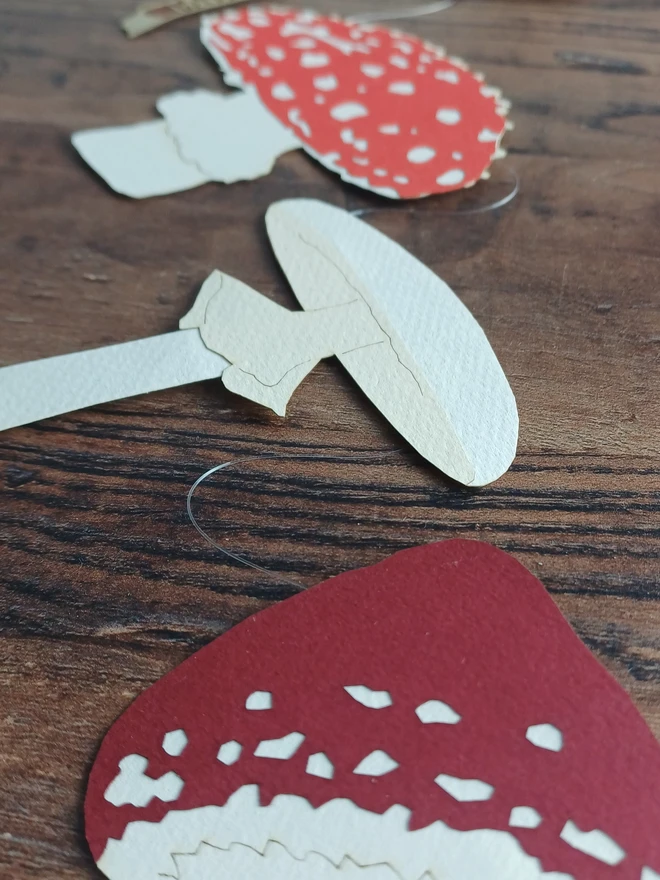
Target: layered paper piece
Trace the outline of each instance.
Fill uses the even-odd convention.
[[[517,449],[518,419],[514,396],[486,336],[468,310],[440,278],[386,236],[341,209],[313,200],[295,199],[275,203],[266,214],[267,231],[277,257],[304,311],[289,311],[236,279],[216,271],[205,282],[191,311],[180,322],[181,331],[154,338],[0,369],[0,429],[6,429],[80,408],[154,390],[220,376],[227,389],[284,415],[292,393],[322,358],[336,356],[379,410],[422,456],[451,477],[473,487],[494,481],[508,469]]]
[[[227,183],[268,175],[279,155],[300,147],[346,181],[390,198],[417,198],[471,186],[487,175],[491,162],[503,154],[500,144],[507,127],[508,103],[459,59],[447,57],[443,49],[381,25],[350,23],[339,18],[280,7],[252,6],[203,17],[201,39],[221,67],[226,84],[241,90],[227,97],[200,90],[164,96],[157,104],[163,119],[137,125],[77,132],[73,137],[74,146],[115,191],[137,198],[172,193],[212,181]]]
[[[449,541],[402,552],[373,567],[343,574],[248,619],[193,656],[138,698],[107,733],[91,772],[85,805],[86,834],[95,861],[110,880],[190,880],[240,877],[249,880],[353,878],[392,880],[656,880],[660,875],[660,747],[627,695],[582,645],[539,582],[509,555],[481,542]]]

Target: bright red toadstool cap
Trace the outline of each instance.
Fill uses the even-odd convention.
[[[194,655],[138,698],[107,734],[92,770],[85,806],[87,839],[98,865],[111,880],[289,878],[321,880],[341,874],[387,880],[658,880],[660,869],[660,748],[629,698],[576,637],[538,580],[503,552],[477,542],[451,541],[402,552],[371,568],[346,573],[252,617]]]
[[[245,8],[203,18],[202,40],[218,62],[229,85],[255,91],[264,107],[298,138],[306,151],[348,181],[391,198],[416,198],[470,186],[486,175],[490,163],[501,154],[499,145],[505,131],[508,102],[503,101],[498,90],[489,87],[462,62],[446,56],[443,50],[415,37],[382,26],[353,24],[334,16],[323,16],[310,12],[269,6]]]

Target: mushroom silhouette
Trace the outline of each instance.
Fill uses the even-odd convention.
[[[579,641],[538,580],[507,554],[481,542],[451,541],[403,551],[373,567],[343,574],[248,619],[191,657],[140,696],[107,733],[92,769],[85,803],[86,833],[95,861],[111,880],[221,878],[321,880],[347,875],[378,880],[656,880],[660,875],[660,747],[627,695]]]
[[[202,17],[201,39],[221,67],[226,83],[240,90],[228,96],[198,90],[165,95],[156,104],[164,119],[132,126],[77,132],[72,141],[83,157],[115,190],[137,198],[179,191],[212,180],[226,183],[257,178],[270,172],[278,155],[300,147],[345,180],[386,197],[412,199],[468,187],[488,176],[491,162],[504,154],[500,144],[507,127],[508,102],[458,59],[447,57],[444,50],[413,36],[381,26],[351,23],[338,17],[264,5]]]

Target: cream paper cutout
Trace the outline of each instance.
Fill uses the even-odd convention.
[[[80,409],[154,391],[219,377],[228,365],[226,360],[206,347],[196,331],[176,332],[132,342],[0,368],[0,430],[5,430]]]
[[[168,23],[194,14],[232,5],[237,0],[168,0],[151,0],[151,2],[139,4],[135,11],[121,20],[121,26],[128,37],[132,39],[147,33]]]
[[[255,179],[270,174],[276,160],[280,155],[300,147],[298,139],[271,114],[266,111],[252,87],[245,91],[224,95],[200,89],[189,92],[179,91],[160,98],[156,107],[166,121],[168,131],[183,159],[201,169],[209,180],[226,184]]]
[[[374,404],[411,445],[436,467],[465,485],[478,486],[494,481],[508,469],[516,453],[518,418],[514,395],[483,331],[469,311],[438,276],[386,236],[340,209],[316,200],[294,199],[277,202],[267,210],[266,221],[270,242],[296,296],[305,310],[333,307],[359,298],[369,310],[386,338],[381,342],[338,355],[339,359]]]
[[[220,376],[229,389],[284,416],[291,395],[320,359],[336,355],[366,394],[405,439],[435,466],[463,484],[477,486],[493,481],[506,471],[515,453],[518,423],[515,399],[481,327],[443,281],[390,239],[338,208],[310,200],[289,200],[272,205],[266,216],[268,232],[277,257],[305,311],[289,311],[238,280],[217,271],[206,280],[191,311],[180,321],[181,332],[132,343],[0,369],[0,430],[116,399]]]
[[[397,804],[381,815],[362,809],[348,799],[334,799],[315,809],[301,796],[278,794],[267,806],[260,806],[258,785],[245,785],[233,793],[224,806],[209,806],[183,811],[172,810],[158,823],[135,820],[126,827],[121,840],[110,839],[97,865],[110,880],[160,880],[164,877],[180,880],[219,880],[224,877],[252,880],[282,880],[325,877],[310,870],[298,875],[289,860],[276,858],[284,854],[269,851],[269,843],[278,843],[293,860],[304,861],[313,855],[321,856],[335,866],[349,867],[346,858],[362,868],[354,874],[380,880],[516,880],[574,880],[569,874],[543,871],[539,860],[526,854],[515,837],[508,831],[486,829],[458,832],[440,821],[416,831],[409,831],[410,810]],[[237,864],[228,854],[237,844],[262,855],[257,875],[247,852],[245,861]],[[364,873],[368,866],[387,866],[393,875]],[[216,850],[198,861],[196,857],[208,847]],[[212,865],[205,860],[213,855]]]
[[[170,194],[193,188],[212,181],[224,183],[255,179],[269,174],[278,156],[301,146],[299,140],[264,108],[253,89],[228,95],[198,89],[190,92],[176,92],[161,97],[156,105],[165,119],[129,125],[79,131],[72,136],[72,143],[81,156],[112,189],[125,196],[139,199]]]
[[[270,408],[284,417],[289,399],[300,383],[322,358],[338,355],[383,342],[385,337],[363,301],[357,298],[340,304],[305,312],[293,312],[269,300],[240,281],[216,271],[205,282],[192,309],[180,322],[181,329],[197,327],[205,344],[213,351],[223,354],[232,365],[223,374],[223,383],[231,391]]]
[[[164,121],[156,120],[137,124],[79,131],[72,136],[72,144],[87,164],[116,192],[129,197],[139,199],[170,194],[190,189],[209,182],[209,177],[193,164],[185,162],[181,157]]]

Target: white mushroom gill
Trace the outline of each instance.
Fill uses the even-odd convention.
[[[222,807],[210,806],[184,811],[171,810],[160,823],[134,822],[128,825],[121,840],[109,840],[98,866],[112,880],[162,880],[162,876],[185,880],[229,876],[249,880],[340,880],[345,876],[374,880],[503,880],[574,880],[568,874],[545,873],[538,860],[526,854],[511,832],[486,829],[463,832],[452,829],[440,821],[417,831],[409,831],[410,811],[402,806],[393,806],[382,815],[363,810],[347,799],[334,799],[315,809],[303,798],[292,795],[279,795],[267,806],[260,806],[258,785],[246,785],[236,791]],[[242,860],[237,858],[239,847],[244,847]],[[271,846],[276,840],[286,852]],[[348,860],[363,867],[355,870]],[[385,864],[392,873],[382,873]],[[653,880],[651,873],[642,880]]]

